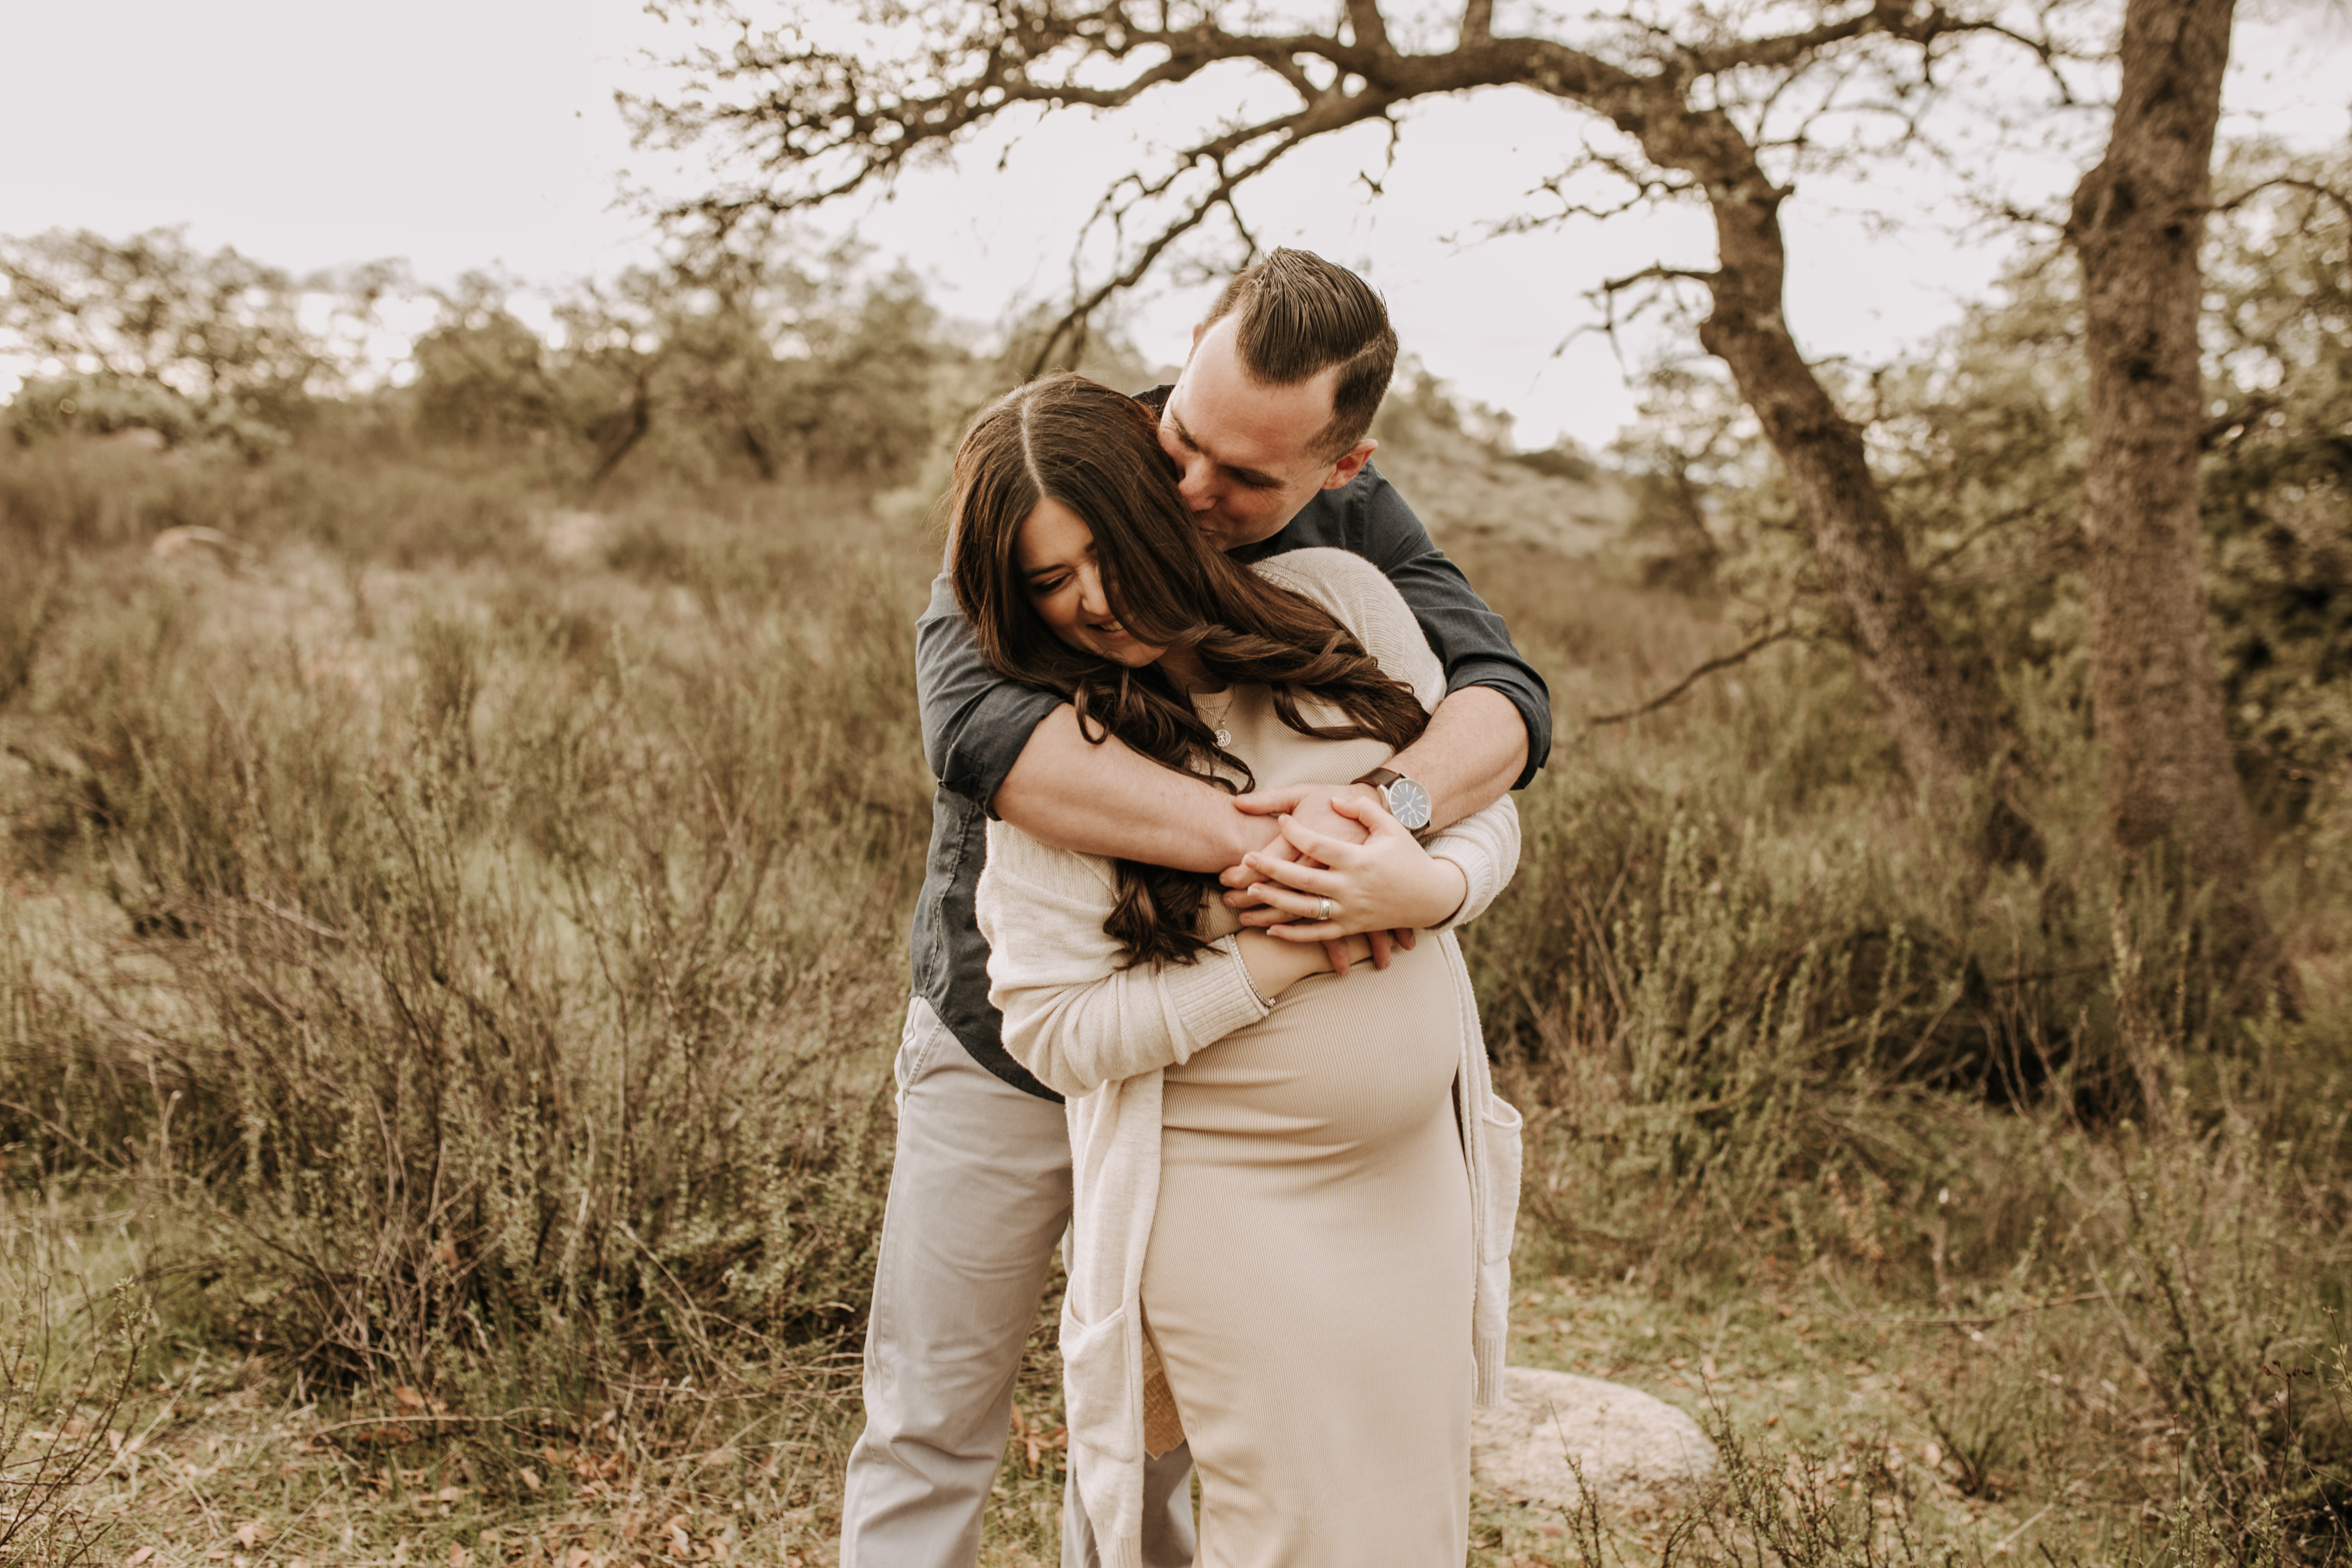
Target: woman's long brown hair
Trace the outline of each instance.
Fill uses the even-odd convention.
[[[1282,723],[1299,733],[1328,739],[1376,738],[1400,750],[1421,733],[1428,718],[1410,689],[1384,675],[1358,640],[1321,605],[1268,581],[1209,547],[1183,503],[1149,410],[1130,397],[1072,374],[1044,378],[1009,394],[978,416],[958,452],[948,565],[957,598],[990,668],[1006,678],[1060,693],[1075,705],[1086,738],[1097,744],[1112,735],[1145,756],[1232,792],[1235,786],[1214,770],[1220,763],[1255,786],[1247,764],[1220,747],[1184,694],[1157,665],[1135,669],[1061,641],[1038,614],[1016,560],[1020,529],[1042,500],[1057,500],[1087,522],[1120,623],[1146,645],[1190,649],[1223,680],[1267,684]],[[1194,931],[1212,877],[1119,860],[1118,904],[1104,924],[1134,963],[1194,960],[1206,944]],[[1328,727],[1308,722],[1297,707],[1303,693],[1338,707],[1352,721]]]

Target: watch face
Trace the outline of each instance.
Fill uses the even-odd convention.
[[[1411,778],[1399,777],[1385,787],[1385,797],[1391,812],[1401,826],[1412,832],[1418,832],[1426,827],[1432,817],[1432,799],[1423,787]]]

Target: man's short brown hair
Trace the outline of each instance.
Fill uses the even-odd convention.
[[[1304,250],[1277,248],[1237,275],[1226,285],[1203,321],[1204,328],[1231,314],[1238,314],[1237,342],[1243,367],[1254,380],[1278,386],[1296,385],[1339,366],[1331,420],[1320,434],[1318,455],[1335,458],[1354,447],[1367,433],[1392,377],[1399,345],[1381,297],[1355,273]]]

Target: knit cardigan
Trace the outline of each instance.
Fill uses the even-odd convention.
[[[1066,1247],[1068,1279],[1060,1326],[1070,1460],[1108,1568],[1140,1568],[1144,1424],[1140,1279],[1158,1195],[1163,1069],[1266,1016],[1231,934],[1217,941],[1193,963],[1120,967],[1124,952],[1102,928],[1117,897],[1113,861],[1051,847],[1001,821],[992,821],[976,913],[990,949],[991,1002],[1003,1012],[1004,1046],[1027,1070],[1065,1096],[1073,1152],[1073,1215]],[[1507,796],[1431,839],[1429,851],[1463,869],[1468,895],[1437,933],[1458,1002],[1459,1058],[1453,1090],[1469,1178],[1476,1272],[1473,1305],[1474,1399],[1484,1405],[1499,1400],[1521,1154],[1519,1113],[1495,1095],[1470,981],[1453,928],[1484,911],[1513,874],[1520,845],[1517,814]],[[1263,576],[1319,602],[1356,636],[1386,673],[1409,684],[1427,710],[1444,696],[1444,673],[1401,595],[1376,567],[1348,552],[1317,549],[1289,552],[1254,566]]]

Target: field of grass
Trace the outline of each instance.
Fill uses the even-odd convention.
[[[0,1466],[0,1561],[154,1564],[829,1563],[891,1126],[886,1069],[904,1004],[903,938],[929,813],[911,697],[911,621],[938,554],[920,507],[788,488],[607,492],[590,512],[523,463],[351,438],[298,447],[261,468],[67,441],[0,453],[0,1341],[13,1346]],[[2202,984],[2194,924],[2120,889],[2105,850],[2080,683],[2060,671],[2004,683],[2051,858],[2040,870],[1987,870],[1963,851],[1977,835],[1910,799],[1853,677],[1829,651],[1780,647],[1635,724],[1591,727],[1737,641],[1727,610],[1515,532],[1449,539],[1553,683],[1561,736],[1549,772],[1522,799],[1528,844],[1517,885],[1466,939],[1506,1089],[1530,1119],[1514,1360],[1622,1379],[1701,1415],[1727,1447],[1727,1487],[1674,1519],[1591,1518],[1482,1502],[1475,1563],[2316,1562],[2352,1540],[2352,1390],[2345,1360],[2352,788],[2338,780],[2268,847],[2271,903],[2306,986],[2298,1016],[2226,1016]],[[1061,1460],[1049,1302],[1024,1380],[983,1562],[1051,1563]]]

